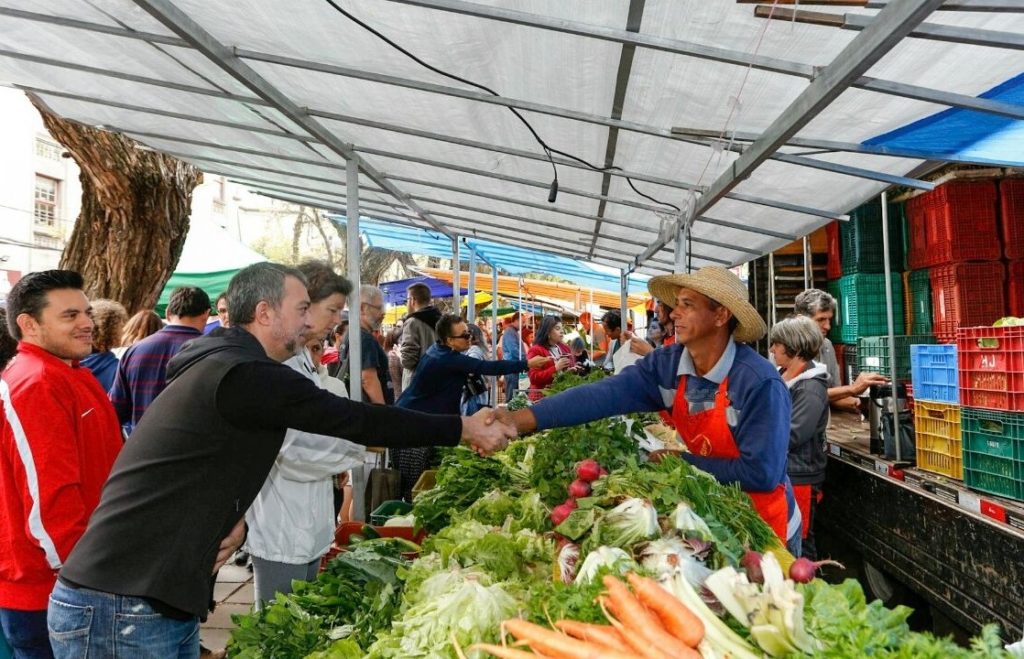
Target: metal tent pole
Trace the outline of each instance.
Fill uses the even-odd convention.
[[[498,359],[498,347],[500,328],[498,321],[498,288],[499,278],[498,269],[495,264],[491,261],[492,275],[492,359]],[[498,376],[492,379],[492,389],[491,398],[493,407],[497,407],[498,403]]]
[[[621,270],[620,283],[620,300],[622,331],[625,332],[628,326],[628,272],[624,269]]]
[[[347,225],[347,275],[353,286],[353,295],[349,302],[349,327],[348,334],[349,356],[349,393],[351,400],[362,401],[361,374],[362,370],[361,349],[361,298],[360,294],[361,244],[359,229],[359,168],[356,162],[349,159],[347,168],[346,203]]]
[[[802,240],[803,260],[803,268],[804,290],[811,288],[810,282],[811,280],[810,246],[808,237],[804,236]]]
[[[452,313],[459,314],[461,304],[460,295],[461,281],[460,258],[459,241],[457,236],[452,238],[452,250],[453,258],[452,262],[453,278],[453,309]]]
[[[677,234],[674,257],[674,272],[679,273],[686,272],[686,240],[687,234],[686,223],[681,224]]]
[[[521,338],[522,327],[523,305],[523,278],[521,275],[518,279],[518,307],[517,311],[520,315],[520,326],[519,333]]]
[[[775,276],[774,253],[768,253],[768,282],[769,302],[770,322],[773,327],[776,323],[776,307]]]
[[[902,462],[901,450],[897,385],[897,360],[894,330],[893,301],[893,293],[891,287],[891,276],[888,213],[887,192],[883,191],[881,195],[883,251],[884,265],[885,289],[890,371],[892,394],[893,432],[896,462]]]
[[[476,280],[476,250],[470,246],[469,265],[469,274],[468,289],[467,293],[468,297],[466,318],[468,323],[472,324],[475,320],[476,313],[475,306]]]

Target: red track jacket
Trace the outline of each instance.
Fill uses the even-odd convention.
[[[72,367],[38,346],[21,342],[17,354],[0,379],[0,549],[0,607],[21,610],[45,610],[59,568],[84,531],[89,517],[98,503],[101,489],[122,446],[120,429],[114,409],[95,377],[76,362]]]

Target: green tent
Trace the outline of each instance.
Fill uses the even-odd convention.
[[[177,268],[168,281],[160,295],[155,310],[163,318],[172,289],[182,286],[196,286],[203,289],[209,296],[212,304],[221,292],[225,291],[231,278],[241,269],[254,263],[268,260],[264,256],[248,248],[229,232],[210,221],[193,219]]]

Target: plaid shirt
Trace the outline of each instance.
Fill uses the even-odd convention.
[[[166,386],[166,373],[168,361],[181,349],[183,344],[192,339],[201,336],[201,332],[193,328],[180,325],[169,325],[130,347],[121,358],[114,383],[109,395],[126,434],[130,434],[152,402]]]

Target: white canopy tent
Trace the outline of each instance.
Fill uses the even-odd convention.
[[[454,0],[320,0],[209,2],[202,0],[6,0],[0,8],[0,81],[22,88],[64,117],[116,131],[276,197],[342,212],[427,227],[452,237],[472,236],[604,264],[622,272],[655,274],[690,266],[739,264],[801,237],[893,184],[929,189],[914,176],[928,166],[917,151],[867,144],[868,140],[954,106],[1020,121],[1024,106],[977,96],[1020,74],[1024,8],[1017,0],[868,0],[853,10],[848,1],[819,0],[815,9],[834,18],[830,25],[781,20],[783,0],[756,8],[734,0],[511,0],[501,3]],[[398,45],[435,68],[431,70],[399,51]],[[559,193],[548,202],[556,166]]]
[[[342,3],[341,7],[433,66],[488,86],[502,95],[498,98],[425,69],[323,1],[218,3],[184,0],[18,0],[0,7],[0,79],[33,92],[64,117],[119,131],[271,194],[312,204],[345,209],[345,158],[358,158],[364,214],[443,226],[447,234],[473,234],[652,274],[672,269],[676,221],[654,210],[672,211],[634,193],[620,171],[601,173],[557,156],[560,193],[552,205],[546,201],[553,170],[542,149],[508,107],[518,107],[547,144],[599,166],[619,166],[645,194],[684,209],[695,207],[693,265],[743,262],[810,231],[881,190],[915,170],[920,160],[871,153],[862,141],[952,105],[979,101],[973,97],[1019,73],[1024,15],[1010,11],[937,11],[943,0],[870,3],[879,9],[857,10],[862,30],[756,18],[754,8],[731,0],[519,1],[496,6],[448,0]],[[954,31],[944,39],[905,37],[926,21]],[[1015,3],[959,1],[957,8],[1013,9]],[[985,46],[967,42],[982,30],[993,31]],[[724,140],[682,136],[679,131],[722,135]],[[829,153],[799,154],[827,140]],[[741,150],[733,134],[757,140]],[[816,7],[841,17],[849,8]]]

